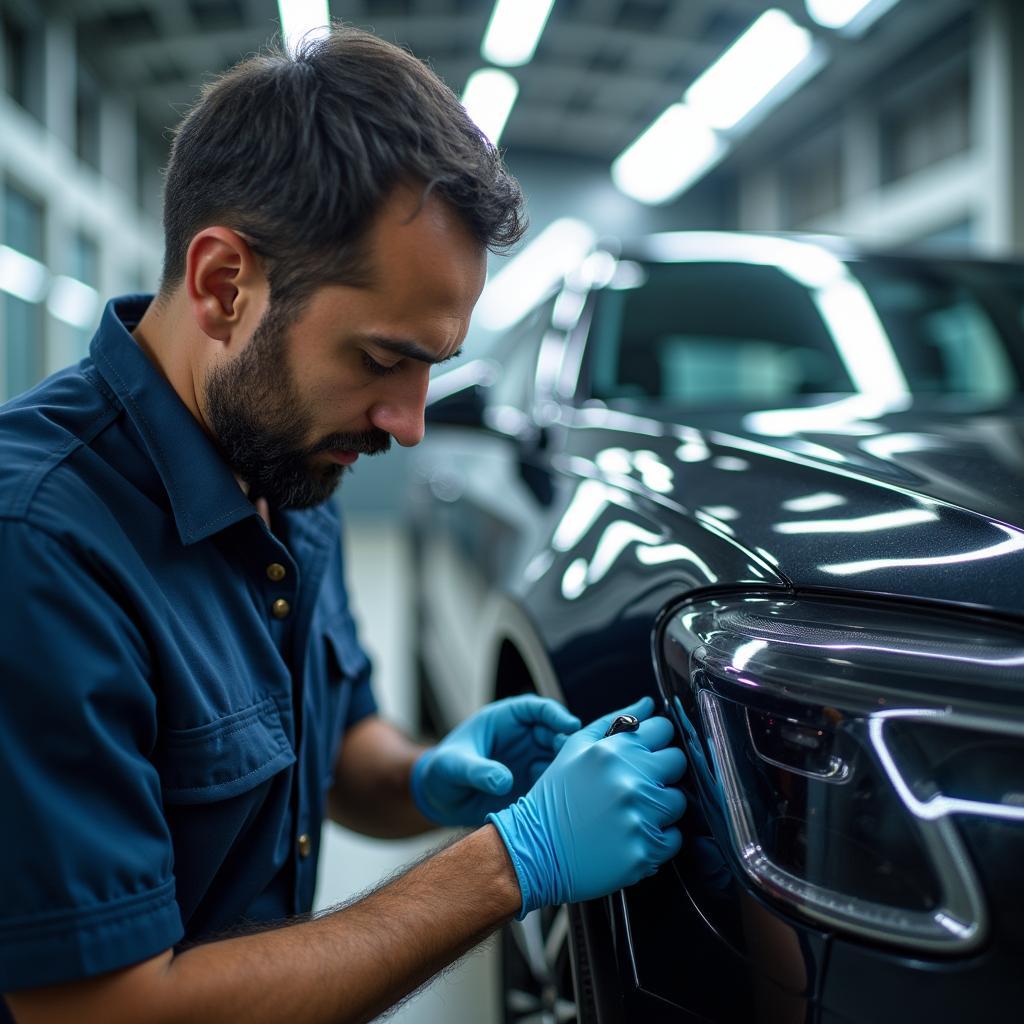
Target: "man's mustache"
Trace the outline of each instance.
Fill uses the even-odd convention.
[[[336,450],[349,450],[365,455],[374,455],[389,452],[391,445],[391,437],[387,432],[377,429],[360,432],[338,433],[330,435],[319,442],[310,450],[310,454],[315,454],[323,451]]]

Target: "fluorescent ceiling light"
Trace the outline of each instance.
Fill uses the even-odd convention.
[[[865,8],[871,4],[872,0],[805,0],[805,5],[808,13],[813,20],[824,27],[832,29],[839,29],[844,27],[862,12]]]
[[[782,98],[774,95],[779,88],[815,51],[813,37],[808,30],[798,25],[783,10],[771,9],[760,16],[686,91],[684,99],[712,128],[730,130],[771,97],[777,102]]]
[[[574,218],[562,218],[549,225],[488,282],[478,306],[478,321],[489,330],[501,330],[512,325],[521,317],[585,257],[596,241],[596,234],[588,224]]]
[[[329,34],[330,16],[328,0],[277,0],[283,40],[288,52],[294,55],[299,44],[305,38],[320,38]]]
[[[805,6],[810,17],[816,22],[824,27],[839,31],[842,35],[853,36],[862,35],[869,27],[896,4],[899,0],[805,0]]]
[[[628,195],[644,203],[654,204],[666,202],[676,197],[711,168],[726,154],[727,146],[687,104],[680,103],[667,108],[612,164],[612,177],[619,189]]]
[[[495,5],[482,42],[481,51],[483,57],[492,63],[507,66],[518,66],[528,63],[532,58],[554,4],[554,0],[496,0]]]
[[[75,327],[83,329],[92,326],[99,304],[99,295],[96,289],[72,277],[60,275],[53,279],[47,300],[47,308],[53,316]]]
[[[486,68],[474,72],[468,79],[461,100],[463,105],[475,123],[493,145],[497,146],[519,91],[518,81],[509,73],[493,68]]]
[[[0,289],[22,300],[33,303],[40,302],[45,295],[50,274],[44,264],[8,246],[0,245]]]

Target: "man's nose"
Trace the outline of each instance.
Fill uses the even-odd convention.
[[[424,371],[412,380],[402,382],[402,387],[396,388],[375,404],[368,413],[373,426],[390,434],[398,444],[404,447],[416,446],[424,436],[424,413],[429,375],[428,369],[424,366]]]

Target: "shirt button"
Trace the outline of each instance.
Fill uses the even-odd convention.
[[[282,565],[278,563],[271,563],[266,568],[266,574],[269,579],[274,582],[279,582],[285,578],[286,574],[286,568]]]
[[[299,856],[304,859],[308,857],[312,849],[312,841],[309,833],[303,833],[297,837],[297,845]]]
[[[289,615],[290,611],[290,603],[281,597],[273,602],[271,609],[273,616],[277,619],[283,619]]]

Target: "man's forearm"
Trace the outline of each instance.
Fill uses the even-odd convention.
[[[445,849],[370,896],[342,910],[303,923],[199,946],[172,957],[169,952],[134,968],[41,993],[24,993],[7,996],[19,1024],[51,1024],[72,1018],[81,1024],[135,1024],[142,1021],[165,1024],[200,1020],[212,1024],[246,1019],[247,1024],[333,1024],[371,1020],[469,949],[519,909],[521,896],[513,867],[498,832],[489,824]]]
[[[397,838],[418,834],[437,826],[418,811],[411,795],[410,776],[413,763],[424,749],[390,723],[375,715],[358,723],[345,736],[335,765],[334,784],[328,796],[328,813],[332,820],[356,831],[381,838]]]

